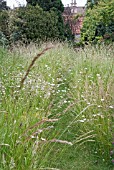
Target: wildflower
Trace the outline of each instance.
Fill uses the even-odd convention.
[[[49,65],[45,65],[46,69],[48,66]]]
[[[55,84],[50,84],[51,86],[55,86]]]
[[[86,121],[86,117],[85,119],[79,120],[77,121],[82,123]]]
[[[114,106],[109,106],[109,108],[113,109],[114,107]]]
[[[114,163],[114,158],[112,161],[113,165]]]
[[[100,77],[100,74],[97,74],[97,77]]]
[[[98,108],[102,108],[102,106],[100,105],[98,105]]]
[[[14,120],[14,124],[16,124],[16,120]]]
[[[65,103],[67,103],[66,99],[64,102]]]

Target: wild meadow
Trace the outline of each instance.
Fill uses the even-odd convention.
[[[88,46],[82,49],[74,49],[66,44],[54,43],[53,48],[47,50],[38,58],[34,59],[40,53],[48,47],[45,43],[40,47],[32,43],[28,46],[22,45],[18,45],[9,50],[0,48],[0,170],[50,170],[112,170],[114,167],[114,90],[114,45],[104,46]],[[48,46],[52,46],[50,42]]]

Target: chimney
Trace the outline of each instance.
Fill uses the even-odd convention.
[[[74,6],[76,6],[77,5],[76,0],[74,0]]]
[[[71,0],[71,6],[73,6],[73,0]]]
[[[77,5],[76,0],[71,0],[71,6],[76,6]]]

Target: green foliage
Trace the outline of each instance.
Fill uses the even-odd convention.
[[[93,5],[97,5],[100,0],[87,0],[87,5],[86,3],[87,8],[91,8],[91,9],[95,6]]]
[[[57,27],[59,31],[60,37],[59,39],[63,40],[66,38],[64,37],[65,31],[65,27],[63,19],[61,12],[56,9],[57,8],[52,8],[52,12],[53,10],[55,14],[58,18]]]
[[[66,39],[71,40],[73,39],[72,35],[70,30],[68,30],[68,25],[66,28],[63,21],[62,13],[61,13],[63,10],[62,6],[63,7],[62,3],[61,5],[61,1],[51,1],[51,3],[52,4],[48,5],[49,2],[47,0],[44,4],[44,1],[39,1],[39,5],[41,6],[36,5],[38,4],[38,2],[35,6],[27,5],[27,7],[20,7],[17,9],[10,10],[8,11],[4,10],[0,11],[0,30],[9,42],[10,44],[20,40],[23,41],[27,40],[27,42],[35,41],[36,42],[51,40],[58,40],[62,41]],[[45,7],[46,3],[48,8],[50,9],[45,9]]]
[[[76,21],[78,20],[78,18],[83,16],[83,14],[76,14],[75,16],[74,14],[73,20]]]
[[[4,33],[0,31],[0,46],[5,47],[8,45],[8,40],[4,34],[2,34]]]
[[[45,11],[52,12],[52,10],[54,11],[56,16],[54,17],[57,18],[58,16],[58,20],[56,25],[59,33],[59,39],[65,40],[64,39],[64,32],[65,32],[64,28],[64,24],[62,16],[62,12],[64,11],[64,7],[61,1],[62,0],[46,0],[48,1],[42,0],[27,0],[28,5],[30,5],[34,6],[38,5]],[[55,32],[56,34],[56,31]]]
[[[4,33],[3,34],[7,36],[8,34],[8,22],[9,16],[8,15],[8,11],[4,10],[5,11],[0,11],[0,31]]]
[[[106,40],[109,39],[110,41],[114,41],[114,1],[112,0],[103,0],[105,1],[101,1],[96,5],[98,6],[94,5],[95,6],[91,9],[90,7],[86,12],[86,15],[84,21],[82,31],[82,41],[90,41],[90,42],[94,40],[94,42],[100,41],[104,39]]]
[[[16,11],[16,19],[14,16],[12,22],[13,30],[12,34],[19,36],[19,39],[26,39],[29,41],[35,41],[39,42],[40,41],[44,41],[54,39],[63,39],[64,37],[64,30],[62,30],[63,28],[60,24],[60,19],[58,15],[57,15],[55,11],[51,10],[49,12],[47,11],[43,11],[43,9],[38,6],[28,6],[25,8],[21,8],[17,9],[14,13],[14,15]]]
[[[0,0],[0,1],[0,10],[6,10],[11,9],[7,6],[6,1],[2,0]]]
[[[68,41],[70,41],[74,40],[74,36],[71,30],[69,23],[66,23],[65,28],[65,33],[64,34]]]
[[[8,11],[4,10],[0,10],[0,45],[1,45],[5,47],[7,45],[8,45],[9,30],[8,29],[8,19],[9,21]]]
[[[27,3],[33,6],[39,5],[43,10],[48,11],[52,8],[55,8],[59,11],[63,12],[64,11],[64,7],[61,1],[62,0],[27,0]]]

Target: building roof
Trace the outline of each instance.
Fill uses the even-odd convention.
[[[64,11],[63,14],[65,15],[69,15],[80,14],[84,15],[85,11],[85,7],[83,7],[77,6],[79,7],[75,6],[67,6],[69,7],[64,7]]]

